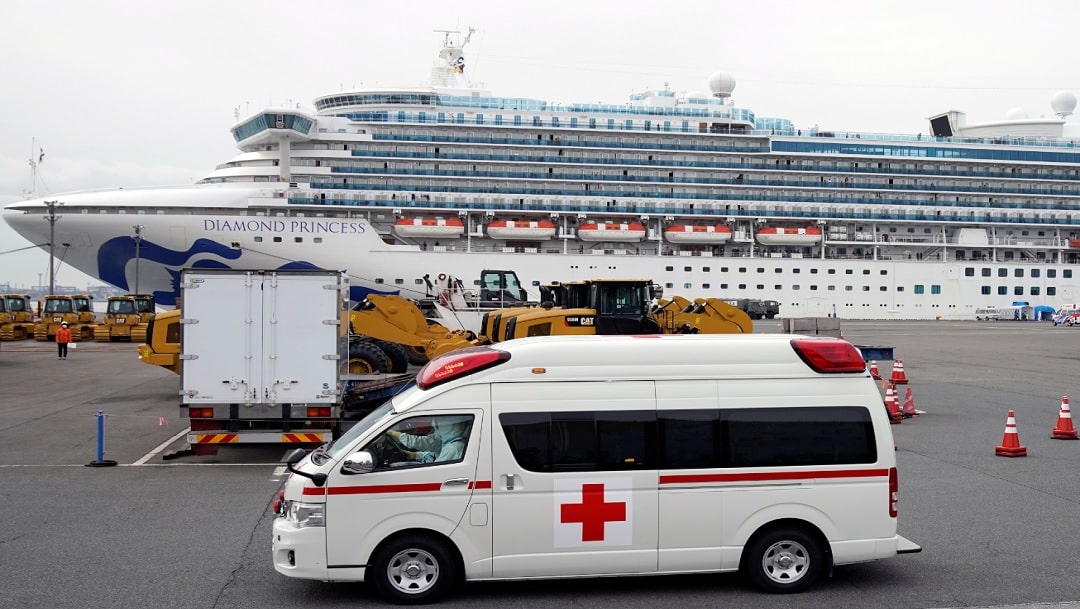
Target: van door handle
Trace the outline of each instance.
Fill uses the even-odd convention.
[[[506,490],[514,490],[515,484],[515,474],[506,474]]]
[[[470,479],[466,478],[457,478],[444,481],[443,486],[457,486],[468,485]]]

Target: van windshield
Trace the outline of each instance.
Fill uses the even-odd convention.
[[[393,406],[391,398],[367,415],[327,447],[326,453],[331,459],[336,460],[342,456],[355,439],[363,435],[369,430],[379,425],[391,416]]]

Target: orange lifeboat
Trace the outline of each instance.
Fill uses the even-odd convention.
[[[444,219],[438,218],[419,217],[415,218],[403,218],[396,221],[393,230],[396,235],[406,237],[431,238],[451,238],[463,236],[465,229],[463,222],[456,218]]]
[[[556,226],[550,221],[545,220],[533,221],[498,220],[490,222],[487,226],[488,235],[494,239],[507,240],[549,240],[556,234]]]
[[[787,227],[772,227],[766,226],[757,231],[756,236],[760,244],[767,245],[810,245],[820,242],[822,237],[821,229],[814,227],[795,228]]]
[[[731,239],[732,233],[730,227],[724,224],[716,225],[673,225],[664,230],[665,238],[672,243],[707,244],[716,244],[725,243]]]
[[[1080,239],[1071,239],[1073,240],[1069,240],[1069,242],[1070,248],[1075,249],[1080,249]]]
[[[584,223],[579,226],[577,232],[578,239],[590,242],[638,242],[645,238],[646,232],[644,225],[634,222],[628,223]]]

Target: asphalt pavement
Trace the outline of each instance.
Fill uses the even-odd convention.
[[[0,523],[1,608],[194,608],[352,607],[382,604],[362,585],[298,581],[279,576],[270,564],[270,502],[281,484],[281,447],[251,447],[222,451],[215,457],[162,458],[183,445],[184,420],[178,419],[179,378],[170,372],[138,363],[133,344],[81,343],[65,362],[57,359],[54,345],[26,341],[0,343],[0,496],[6,509]],[[762,596],[737,574],[470,584],[444,607],[694,607],[861,608],[1042,607],[1080,609],[1075,549],[1080,536],[1080,441],[1051,440],[1063,395],[1080,395],[1080,329],[1033,322],[841,322],[845,337],[857,344],[891,346],[902,361],[917,408],[926,413],[893,426],[900,470],[900,533],[924,547],[923,553],[835,569],[834,576],[807,593],[791,596]],[[1020,442],[1028,448],[1027,458],[995,457],[1009,409],[1016,413]],[[104,413],[104,454],[98,459],[97,412]],[[778,321],[761,321],[755,331],[779,332]],[[880,372],[888,378],[893,362],[879,362]],[[115,467],[87,467],[101,460],[118,462]]]

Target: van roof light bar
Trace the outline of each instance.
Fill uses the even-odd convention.
[[[500,364],[510,359],[510,353],[488,347],[472,347],[451,352],[435,358],[426,364],[418,373],[416,382],[419,389],[426,390],[454,379],[463,377]]]
[[[820,373],[849,373],[866,371],[866,364],[857,348],[846,340],[827,337],[816,338],[798,338],[790,340],[794,350],[805,363],[813,370]]]

